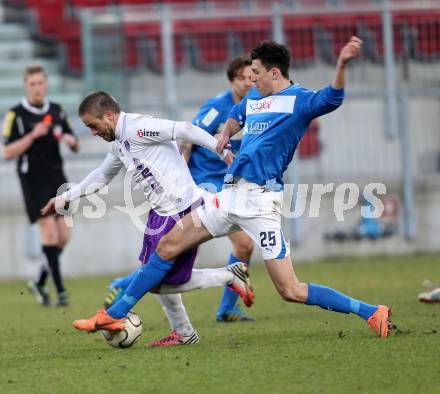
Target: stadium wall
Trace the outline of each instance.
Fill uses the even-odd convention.
[[[419,252],[440,252],[438,240],[438,224],[440,220],[440,182],[425,180],[417,189],[416,196],[417,218],[417,238],[409,243],[400,236],[395,236],[382,240],[372,241],[368,240],[340,242],[324,240],[324,233],[335,226],[336,220],[332,210],[333,199],[329,197],[323,199],[321,206],[323,214],[316,218],[302,218],[303,237],[301,245],[292,248],[295,261],[309,262],[317,258],[355,255],[360,256],[372,254],[401,254]],[[77,214],[74,219],[75,223],[72,233],[72,238],[62,257],[62,268],[67,276],[74,276],[123,273],[137,267],[137,257],[142,244],[142,233],[138,231],[127,214],[112,208],[100,219],[87,219]],[[2,262],[0,266],[0,279],[19,278],[29,278],[37,271],[43,258],[38,253],[38,246],[29,241],[29,231],[24,215],[19,212],[0,215],[0,249],[2,253]],[[225,238],[211,241],[200,248],[197,265],[202,266],[222,266],[226,262],[230,251],[229,240]],[[347,229],[355,225],[359,217],[359,206],[345,214],[346,221],[341,225]],[[261,262],[259,251],[254,251],[253,262]],[[29,258],[27,254],[37,254],[34,258]]]

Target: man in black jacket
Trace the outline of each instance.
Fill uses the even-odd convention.
[[[31,223],[37,223],[40,232],[43,252],[47,260],[47,265],[43,266],[37,280],[28,282],[28,288],[35,296],[38,302],[43,305],[50,305],[49,294],[45,286],[49,272],[52,276],[58,296],[56,305],[63,306],[68,304],[67,292],[64,286],[59,265],[59,257],[69,238],[69,230],[64,221],[61,217],[52,215],[43,217],[40,211],[50,197],[57,194],[58,187],[67,182],[63,169],[63,163],[60,153],[60,142],[64,143],[73,151],[77,152],[79,147],[78,141],[69,124],[66,114],[60,105],[49,101],[46,97],[47,87],[47,76],[43,67],[36,65],[25,68],[24,79],[26,95],[19,104],[12,108],[5,116],[2,129],[4,140],[4,159],[9,160],[17,158],[17,170],[24,198],[26,210]]]

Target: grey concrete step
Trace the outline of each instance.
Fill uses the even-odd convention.
[[[23,77],[3,77],[0,73],[0,92],[2,92],[2,95],[18,95],[23,93]],[[58,74],[49,75],[49,89],[53,92],[60,92],[63,88],[63,79],[62,75]]]
[[[57,61],[53,61],[45,59],[30,57],[32,58],[16,59],[12,62],[10,60],[0,59],[0,77],[9,78],[13,78],[17,77],[21,79],[23,78],[23,73],[25,69],[28,65],[35,64],[42,65],[45,69],[49,77],[53,74],[58,73],[58,65]]]
[[[24,59],[33,57],[34,53],[34,46],[31,41],[23,40],[17,41],[0,41],[0,59],[7,60]]]
[[[19,24],[13,23],[0,23],[0,41],[16,40],[29,39],[29,32],[26,28]]]

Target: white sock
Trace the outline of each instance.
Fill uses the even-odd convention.
[[[189,281],[181,285],[161,285],[159,293],[162,294],[169,294],[182,293],[194,290],[215,287],[222,287],[233,280],[234,276],[230,271],[225,268],[219,268],[217,269],[193,269],[191,277]]]
[[[176,331],[180,335],[187,336],[192,334],[194,330],[182,301],[180,294],[156,294],[155,296],[161,304],[165,313],[166,313],[168,319],[172,330]]]

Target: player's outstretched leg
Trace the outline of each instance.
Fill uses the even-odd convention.
[[[290,258],[286,258],[277,260],[266,260],[266,267],[280,295],[287,301],[304,303],[307,305],[316,305],[326,310],[344,313],[354,313],[367,321],[371,329],[380,337],[387,337],[391,330],[391,320],[390,322],[391,310],[389,307],[380,305],[373,305],[354,299],[331,288],[311,283],[307,284],[299,282],[293,270]]]
[[[308,283],[308,296],[305,303],[308,305],[315,305],[327,310],[345,313],[354,313],[367,321],[371,329],[380,337],[387,337],[391,329],[391,321],[390,323],[391,310],[389,307],[380,305],[374,305],[368,304],[350,297],[331,288],[311,283]]]
[[[127,314],[142,297],[147,292],[159,284],[172,267],[172,261],[166,261],[162,259],[155,253],[150,258],[149,263],[138,269],[137,273],[131,281],[122,298],[108,308],[108,310],[103,309],[98,311],[95,315],[88,319],[77,320],[72,324],[77,329],[90,332],[94,332],[98,330],[108,330],[119,331],[123,329],[123,323]]]
[[[161,304],[164,311],[169,321],[171,328],[171,333],[161,340],[153,341],[145,346],[154,347],[193,344],[198,342],[199,338],[191,323],[184,306],[180,294],[156,294],[155,296]],[[103,306],[107,309],[114,303],[118,301],[125,293],[126,289],[139,270],[137,270],[125,276],[114,279],[109,286],[110,291]]]
[[[139,270],[131,282],[122,298],[115,303],[107,310],[101,310],[89,319],[82,320],[74,322],[75,328],[82,329],[86,331],[94,331],[102,329],[112,330],[103,326],[114,324],[121,326],[125,319],[128,313],[133,307],[146,293],[158,288],[167,274],[173,267],[174,261],[181,251],[189,249],[197,244],[212,238],[208,231],[202,226],[194,227],[192,215],[186,215],[178,222],[168,234],[161,238],[156,250]]]
[[[159,292],[161,294],[174,294],[187,292],[200,289],[225,286],[226,285],[239,295],[243,300],[247,306],[251,306],[254,299],[254,295],[249,276],[246,265],[240,262],[227,267],[214,269],[193,269],[191,277],[188,281],[180,285],[161,285]]]

